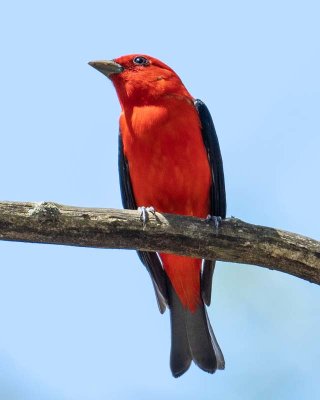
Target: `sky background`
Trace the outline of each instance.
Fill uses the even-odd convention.
[[[121,208],[117,166],[117,142],[119,106],[114,89],[105,77],[87,65],[90,60],[114,58],[123,54],[146,53],[161,59],[175,69],[191,93],[205,102],[211,111],[219,137],[224,163],[229,214],[253,223],[281,228],[320,239],[319,189],[320,107],[320,7],[318,1],[233,1],[162,2],[46,1],[1,1],[0,10],[1,53],[0,64],[1,200],[32,201],[51,201],[80,206]],[[118,400],[261,399],[319,399],[320,321],[320,287],[287,275],[253,266],[218,263],[213,286],[213,300],[209,314],[226,361],[226,369],[211,376],[193,366],[183,377],[174,380],[169,369],[170,334],[169,314],[159,315],[149,277],[133,251],[72,248],[58,246],[0,242],[0,400]]]

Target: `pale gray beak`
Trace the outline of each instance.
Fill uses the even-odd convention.
[[[92,61],[88,63],[91,66],[109,78],[111,74],[116,74],[121,73],[124,69],[121,65],[112,60],[103,60],[101,61]]]

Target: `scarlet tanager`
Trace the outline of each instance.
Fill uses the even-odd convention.
[[[119,145],[119,166],[122,200],[125,208],[134,209],[138,207],[151,206],[157,211],[204,218],[209,215],[226,218],[226,201],[222,160],[218,140],[210,114],[204,103],[191,96],[176,73],[169,67],[155,58],[145,55],[126,55],[110,61],[96,61],[88,63],[108,77],[114,85],[121,105]],[[161,313],[169,306],[171,318],[171,350],[170,363],[173,376],[178,377],[188,369],[192,360],[202,369],[212,374],[218,369],[224,369],[225,363],[222,353],[212,330],[204,304],[210,305],[212,278],[215,262],[177,255],[138,251],[138,255],[150,274]]]

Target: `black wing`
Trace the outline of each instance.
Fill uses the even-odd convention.
[[[168,303],[167,290],[166,275],[162,267],[162,265],[157,253],[140,251],[137,251],[139,257],[141,261],[147,269],[151,277],[155,291],[160,312],[164,312]],[[119,164],[119,169],[120,187],[123,207],[127,209],[137,209],[137,207],[131,183],[129,168],[128,162],[124,154],[121,133],[120,131],[119,138],[119,156],[118,160]]]
[[[223,165],[218,138],[215,129],[209,110],[203,102],[197,99],[194,103],[199,115],[201,123],[202,133],[203,140],[207,151],[208,158],[211,168],[211,172],[212,178],[210,211],[212,216],[219,216],[222,218],[226,218],[226,198]],[[202,294],[205,304],[210,305],[211,297],[212,279],[215,265],[215,261],[209,260],[204,260],[203,271],[201,280],[202,290]]]

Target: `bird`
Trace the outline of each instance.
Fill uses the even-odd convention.
[[[172,68],[156,58],[143,54],[130,54],[112,60],[90,61],[90,65],[110,79],[114,86],[121,106],[119,137],[119,171],[121,195],[124,208],[141,210],[144,220],[148,211],[191,216],[202,218],[212,217],[216,223],[226,217],[226,196],[222,157],[216,131],[209,111],[204,102],[191,96],[179,77]],[[170,309],[171,337],[170,368],[173,376],[178,377],[185,373],[193,362],[204,371],[211,373],[225,368],[224,358],[211,326],[206,309],[210,305],[212,280],[215,265],[215,261],[170,254],[142,251],[138,251],[138,255],[151,277],[160,312]]]

